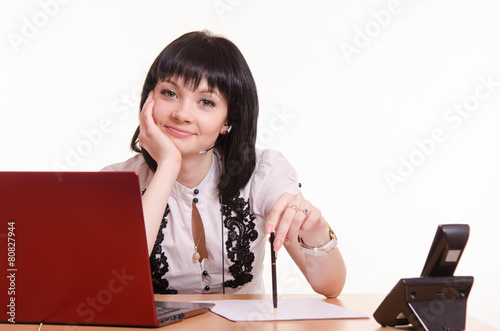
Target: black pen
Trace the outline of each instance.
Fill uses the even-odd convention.
[[[275,237],[274,232],[271,232],[270,239],[271,249],[272,277],[272,290],[273,298],[274,314],[277,315],[277,290],[276,269],[276,254],[274,250],[274,243]]]

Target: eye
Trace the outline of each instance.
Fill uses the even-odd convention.
[[[162,89],[161,94],[169,98],[175,98],[177,95],[174,91],[170,90],[163,90]]]
[[[202,99],[200,102],[201,105],[205,107],[215,107],[215,103],[212,101],[208,99]]]

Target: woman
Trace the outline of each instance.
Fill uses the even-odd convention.
[[[104,168],[110,171],[134,171],[138,173],[143,194],[143,206],[148,247],[155,293],[264,293],[262,274],[267,235],[275,230],[275,251],[284,246],[315,291],[329,297],[339,296],[345,281],[345,266],[336,244],[336,238],[319,211],[301,195],[295,171],[279,152],[255,150],[258,110],[258,101],[255,83],[244,57],[231,41],[205,32],[190,32],[176,39],[161,52],[150,68],[142,90],[140,124],[132,139],[132,149],[139,154],[124,162]]]

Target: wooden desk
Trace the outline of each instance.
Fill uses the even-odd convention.
[[[410,328],[383,328],[375,321],[372,315],[380,303],[384,299],[385,295],[342,294],[338,299],[325,299],[323,296],[313,295],[280,295],[280,297],[291,298],[318,298],[349,309],[367,314],[371,318],[367,319],[319,320],[295,321],[261,322],[232,322],[211,312],[190,318],[178,323],[161,328],[168,331],[187,330],[211,330],[222,331],[226,330],[249,331],[262,331],[271,330],[275,331],[318,330],[357,331],[369,331],[414,330]],[[162,301],[189,301],[235,299],[271,299],[270,295],[158,295],[155,300]],[[136,331],[155,330],[150,328],[131,328],[109,327],[52,325],[44,324],[41,331],[116,331],[121,330]],[[473,318],[467,317],[467,331],[500,331]],[[11,331],[37,331],[39,325],[29,324],[0,324],[0,330]]]

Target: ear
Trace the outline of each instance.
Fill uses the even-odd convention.
[[[227,124],[229,123],[224,123],[224,126],[221,128],[220,133],[221,134],[223,135],[229,132],[230,131],[232,126],[230,125]]]

